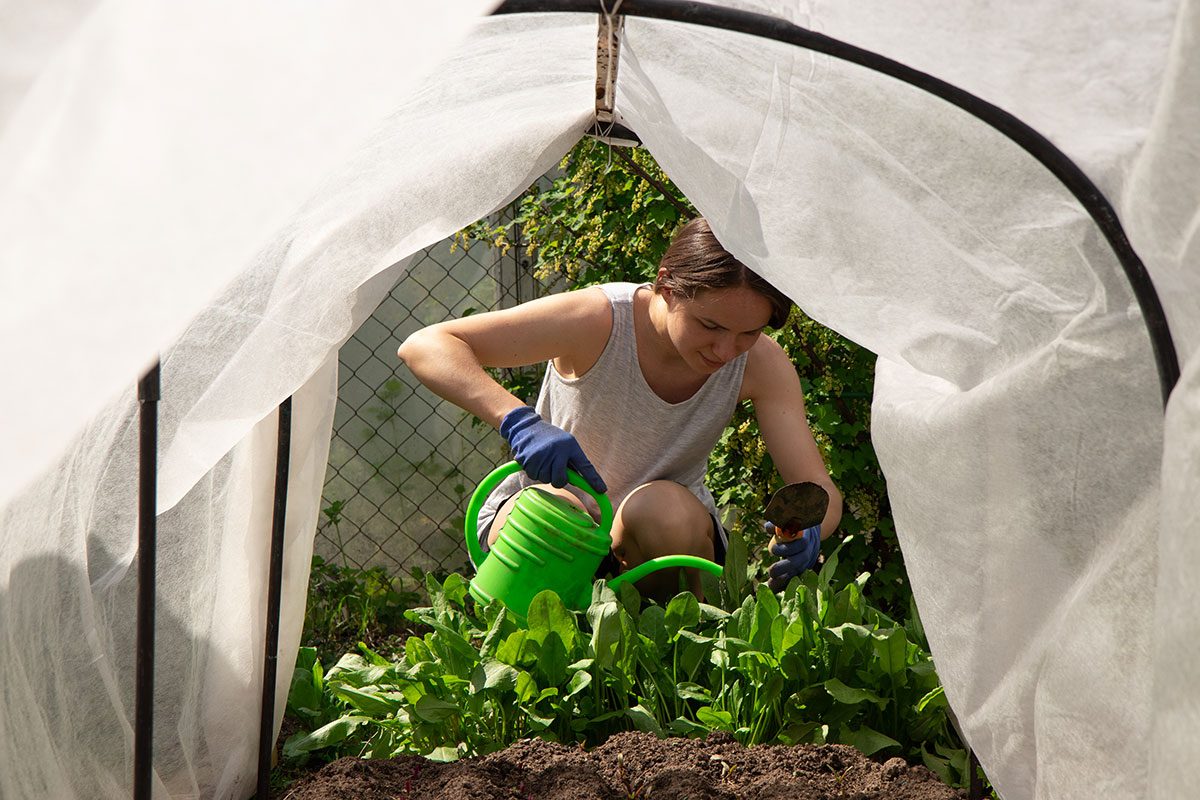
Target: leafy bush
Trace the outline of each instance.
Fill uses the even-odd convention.
[[[534,261],[534,275],[545,282],[563,277],[575,287],[613,281],[652,281],[673,232],[682,222],[696,215],[695,209],[682,197],[646,149],[611,151],[590,139],[584,139],[560,163],[560,173],[547,188],[535,183],[516,203],[512,219],[498,224],[483,219],[456,235],[460,242],[483,241],[503,251],[520,246]]]
[[[552,591],[537,595],[523,624],[498,603],[476,608],[463,578],[453,573],[442,583],[426,578],[432,606],[409,610],[408,617],[429,627],[429,633],[407,639],[402,660],[391,662],[366,647],[345,656],[325,675],[311,648],[302,653],[293,680],[288,710],[308,728],[285,742],[284,756],[297,759],[316,752],[327,758],[345,754],[385,757],[408,752],[445,760],[502,749],[521,737],[538,736],[552,741],[595,743],[618,731],[632,729],[687,736],[725,730],[745,744],[846,742],[869,754],[896,755],[922,760],[951,783],[961,783],[967,756],[949,724],[946,704],[915,612],[903,626],[869,604],[863,594],[867,573],[840,587],[833,582],[840,560],[835,552],[819,574],[808,572],[778,595],[735,574],[713,595],[721,605],[706,604],[684,591],[663,607],[644,603],[632,586],[621,586],[619,594],[597,581],[590,606],[584,613],[569,611]]]

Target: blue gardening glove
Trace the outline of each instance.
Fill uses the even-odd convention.
[[[515,459],[529,476],[538,482],[547,483],[559,488],[566,486],[568,466],[579,473],[594,490],[603,494],[608,490],[605,483],[584,453],[576,438],[569,433],[541,419],[533,407],[520,406],[507,413],[500,424],[499,432],[508,441]]]
[[[800,536],[787,541],[777,541],[769,547],[771,554],[782,558],[769,567],[768,587],[773,591],[779,591],[785,588],[791,579],[816,565],[820,551],[821,542],[819,525],[804,530]],[[776,533],[776,527],[768,521],[764,527],[773,537]]]

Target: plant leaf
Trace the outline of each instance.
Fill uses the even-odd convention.
[[[713,699],[711,691],[705,687],[695,683],[685,682],[677,685],[676,690],[677,696],[683,699],[700,701],[707,704],[711,704]]]
[[[633,723],[636,728],[641,731],[653,733],[660,737],[664,736],[664,732],[652,713],[643,704],[639,704],[626,710],[626,715]]]
[[[531,638],[539,642],[551,633],[557,634],[568,650],[573,649],[578,629],[574,615],[563,603],[557,594],[551,590],[543,590],[532,598],[527,615],[527,620]]]
[[[851,687],[839,679],[833,678],[824,682],[824,689],[838,702],[849,705],[856,705],[863,702],[869,702],[877,705],[881,708],[887,704],[887,700],[867,689]]]
[[[398,699],[373,692],[365,691],[340,683],[335,683],[330,687],[333,694],[346,702],[365,715],[376,717],[390,717],[402,708],[402,702]]]
[[[529,630],[519,629],[508,636],[496,649],[495,658],[500,661],[513,666],[522,666],[534,663],[538,655],[539,648],[537,642],[530,640]]]
[[[892,628],[887,630],[877,631],[872,634],[873,643],[877,663],[885,674],[891,676],[896,685],[903,685],[907,683],[907,655],[908,641],[903,628]]]
[[[465,605],[465,599],[468,592],[468,582],[461,574],[451,572],[447,577],[443,584],[442,589],[447,600],[461,608]]]
[[[642,612],[638,621],[639,633],[653,643],[659,656],[667,652],[669,643],[671,638],[665,622],[665,612],[660,606],[650,605]]]
[[[572,677],[568,687],[567,698],[571,698],[586,688],[591,684],[593,679],[591,673],[585,670],[578,670]]]
[[[673,734],[692,737],[701,737],[707,735],[710,731],[710,729],[696,722],[682,717],[678,717],[667,724],[667,730]]]
[[[664,625],[672,640],[677,639],[680,631],[693,628],[699,623],[700,617],[699,602],[691,592],[682,592],[671,599],[665,610]]]
[[[431,761],[444,763],[456,761],[460,758],[460,754],[456,746],[450,746],[446,745],[437,747],[424,756]]]
[[[816,722],[805,722],[792,725],[786,728],[779,733],[777,738],[785,744],[790,745],[809,743],[815,743],[812,739],[820,724]]]
[[[928,709],[948,708],[948,704],[944,692],[944,688],[940,685],[924,695],[917,703],[915,707],[918,712],[924,712]]]
[[[438,698],[429,694],[424,694],[414,706],[413,710],[417,717],[427,722],[436,723],[442,722],[455,714],[459,713],[459,708],[456,704]]]
[[[747,584],[748,552],[745,541],[738,529],[729,532],[727,550],[723,573],[724,581],[732,603],[737,603],[744,593]]]
[[[479,691],[490,689],[497,689],[501,691],[515,691],[518,671],[515,667],[497,660],[489,660],[482,663],[476,670],[472,683],[473,689]]]
[[[566,654],[574,653],[579,632],[575,616],[553,591],[546,590],[535,595],[530,605],[527,617],[531,638],[541,643],[549,636],[557,636]]]
[[[498,611],[488,630],[480,647],[480,658],[494,656],[497,649],[518,627],[513,619],[510,611],[504,606],[498,604]]]
[[[290,737],[285,743],[283,748],[285,757],[292,758],[317,750],[333,746],[343,741],[360,726],[371,721],[368,717],[353,715],[348,715],[333,721],[312,732],[296,734]]]
[[[732,715],[727,711],[715,709],[710,706],[704,706],[699,709],[696,714],[697,720],[712,729],[720,730],[732,733],[734,730]]]
[[[882,750],[893,747],[899,749],[901,746],[899,742],[866,726],[861,726],[858,730],[844,732],[841,738],[844,742],[853,746],[869,757]]]
[[[620,623],[620,608],[611,590],[604,590],[610,599],[592,603],[588,611],[588,618],[592,626],[591,648],[593,657],[602,669],[611,669],[616,659],[618,646],[621,640],[622,627]]]

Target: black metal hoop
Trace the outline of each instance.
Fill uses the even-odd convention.
[[[771,16],[686,0],[624,0],[614,5],[618,14],[700,25],[762,37],[812,50],[871,69],[933,94],[983,121],[1024,149],[1053,174],[1074,195],[1101,230],[1125,272],[1144,316],[1156,362],[1164,408],[1180,374],[1179,362],[1164,309],[1145,266],[1132,247],[1112,205],[1086,174],[1066,155],[1040,133],[1010,113],[951,84],[886,57],[809,30]],[[545,12],[612,13],[601,0],[505,0],[492,14],[496,15]]]

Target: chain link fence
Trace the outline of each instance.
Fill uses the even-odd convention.
[[[507,254],[478,242],[465,249],[446,240],[420,253],[387,298],[339,352],[339,394],[315,552],[331,563],[361,568],[380,566],[394,574],[407,574],[414,566],[429,571],[463,569],[467,564],[463,533],[464,510],[473,489],[506,455],[506,445],[493,429],[425,389],[399,361],[395,350],[408,335],[422,327],[451,318],[515,305],[558,289],[534,278],[523,247],[511,248]]]

